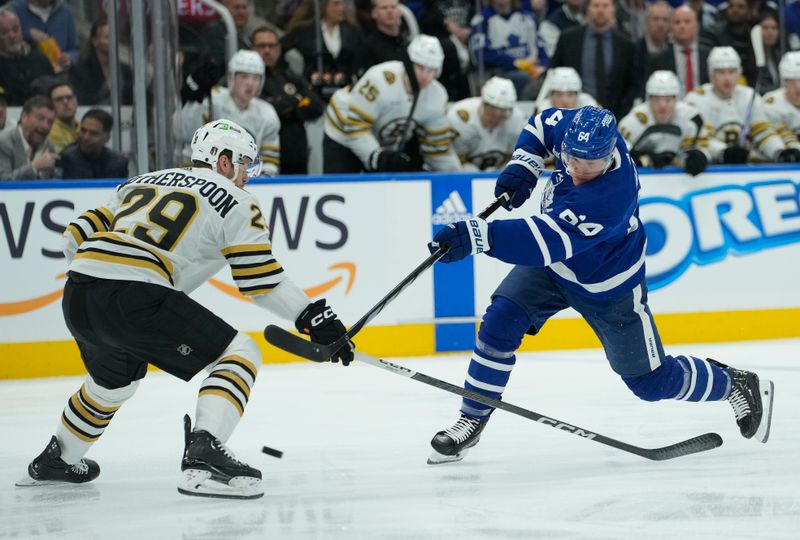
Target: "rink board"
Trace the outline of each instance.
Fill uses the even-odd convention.
[[[800,263],[800,168],[774,166],[721,168],[693,179],[677,171],[642,175],[641,215],[648,232],[648,276],[651,304],[665,343],[800,337],[800,291],[796,277]],[[248,188],[259,200],[272,231],[274,251],[292,279],[312,297],[326,297],[347,324],[356,321],[428,255],[425,244],[441,226],[480,211],[493,199],[493,175],[371,175],[255,180]],[[88,182],[0,183],[0,266],[3,278],[0,293],[0,378],[33,377],[80,373],[83,367],[61,316],[60,302],[65,268],[59,231],[80,212],[104,204],[115,184],[112,180]],[[366,352],[387,356],[419,355],[472,349],[477,322],[494,288],[511,267],[486,256],[449,265],[438,265],[423,274],[358,335],[357,345]],[[191,295],[235,326],[258,338],[268,362],[293,360],[269,347],[259,336],[264,325],[272,321],[292,328],[292,321],[278,321],[239,295],[226,268]],[[567,311],[549,322],[538,337],[524,341],[523,350],[598,347],[598,342],[584,322]],[[537,195],[511,216],[537,213]],[[494,217],[510,217],[502,209]]]

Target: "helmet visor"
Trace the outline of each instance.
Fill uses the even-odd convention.
[[[259,176],[261,172],[262,168],[262,160],[258,157],[252,162],[249,157],[243,157],[239,161],[240,165],[245,166],[246,173],[249,178],[253,178]]]
[[[572,155],[566,150],[562,148],[560,156],[566,171],[571,177],[592,178],[604,174],[610,165],[612,160],[611,154],[603,158],[597,159],[583,159]]]

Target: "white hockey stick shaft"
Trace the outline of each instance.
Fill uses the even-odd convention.
[[[750,36],[752,49],[753,48],[757,71],[756,79],[752,95],[746,110],[740,135],[739,142],[740,146],[745,146],[750,129],[753,108],[760,84],[763,69],[766,64],[766,57],[765,53],[761,25],[755,24],[751,30]]]

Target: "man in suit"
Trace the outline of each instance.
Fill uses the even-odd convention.
[[[584,91],[590,94],[604,107],[610,110],[616,117],[621,118],[631,109],[634,98],[638,92],[635,47],[631,41],[615,28],[615,7],[612,0],[588,0],[585,26],[570,28],[561,33],[551,63],[552,67],[566,66],[574,68],[581,75]]]
[[[82,118],[76,142],[65,148],[61,155],[61,165],[63,169],[63,179],[85,179],[128,178],[128,159],[122,155],[106,147],[110,137],[113,120],[110,114],[101,109],[90,109]]]
[[[646,77],[658,70],[668,70],[676,73],[681,84],[681,98],[694,88],[709,82],[706,60],[711,49],[710,45],[699,39],[700,28],[696,12],[685,4],[675,9],[671,21],[671,31],[673,43],[667,50],[656,55],[651,55],[646,62]]]
[[[43,96],[34,96],[25,101],[18,126],[7,130],[0,135],[0,181],[15,180],[53,178],[57,156],[51,144],[47,139],[53,124],[55,116],[55,109],[51,100]]]

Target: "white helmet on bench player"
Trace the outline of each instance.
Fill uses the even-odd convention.
[[[569,92],[580,92],[582,89],[582,81],[580,76],[576,70],[571,67],[564,66],[551,69],[548,83],[550,92],[554,91]]]
[[[502,109],[512,109],[515,105],[517,101],[517,93],[511,80],[495,76],[488,79],[481,89],[481,97],[483,102],[491,106]]]
[[[263,61],[261,57],[257,52],[250,50],[239,50],[231,57],[228,63],[228,86],[232,87],[232,82],[231,78],[237,73],[245,73],[257,75],[261,77],[261,82],[255,95],[260,95],[264,82],[265,69]]]
[[[712,49],[707,58],[707,62],[709,77],[712,75],[715,70],[721,69],[734,68],[741,71],[741,60],[738,54],[734,48],[729,46],[720,46]]]
[[[785,53],[779,64],[779,72],[782,80],[793,79],[800,79],[800,51],[792,51]]]
[[[253,138],[244,128],[229,120],[219,119],[208,123],[196,130],[191,141],[191,160],[209,164],[215,170],[220,155],[226,150],[232,152],[231,160],[234,166],[235,178],[241,165],[245,165],[248,177],[257,176],[261,170],[261,162],[258,149]]]
[[[680,96],[680,83],[675,73],[668,70],[657,70],[651,74],[646,83],[646,96]]]
[[[444,56],[443,50],[439,40],[435,37],[423,34],[420,34],[413,38],[407,48],[407,52],[411,62],[434,70],[438,73],[441,72]]]

